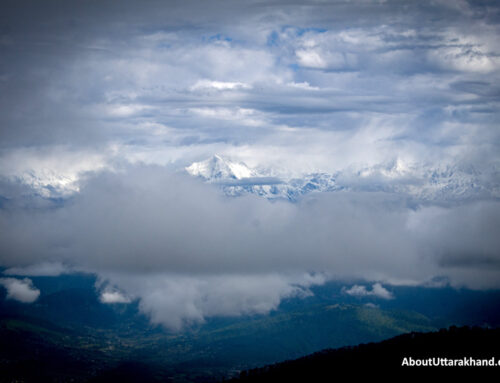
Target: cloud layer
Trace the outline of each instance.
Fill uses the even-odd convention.
[[[141,309],[150,315],[154,322],[163,323],[175,330],[186,324],[201,322],[208,316],[264,313],[276,308],[283,297],[308,294],[308,286],[322,283],[329,278],[374,280],[391,284],[425,284],[438,277],[446,277],[452,285],[476,288],[499,288],[500,243],[496,228],[500,227],[500,203],[493,201],[478,201],[446,207],[426,206],[415,208],[407,205],[404,196],[378,192],[337,192],[312,194],[296,203],[281,201],[272,202],[252,195],[232,199],[225,197],[215,186],[159,166],[131,166],[117,172],[102,172],[88,179],[78,195],[63,205],[30,209],[23,207],[0,210],[0,223],[4,237],[1,243],[2,266],[22,270],[43,262],[96,273],[103,279],[102,300],[107,303],[139,299]],[[376,283],[371,290],[362,291],[380,297],[388,291]],[[32,267],[36,271],[45,267]]]

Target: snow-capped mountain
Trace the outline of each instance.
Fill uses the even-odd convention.
[[[244,162],[235,162],[219,155],[214,155],[213,157],[200,162],[196,162],[185,168],[190,175],[200,177],[208,182],[219,184],[226,195],[233,196],[237,196],[245,194],[254,194],[271,199],[279,199],[296,200],[301,196],[313,191],[331,191],[340,189],[336,183],[334,176],[324,173],[320,173],[308,174],[301,178],[280,178],[249,168]]]
[[[466,169],[449,166],[430,166],[411,164],[405,164],[399,160],[387,163],[355,170],[351,169],[340,171],[333,174],[323,173],[317,173],[305,174],[299,178],[273,177],[249,167],[242,162],[236,162],[222,156],[216,155],[204,161],[194,163],[185,169],[190,175],[200,177],[209,182],[218,184],[226,195],[235,196],[246,194],[255,194],[270,199],[284,199],[292,201],[296,201],[306,194],[317,192],[328,192],[345,190],[358,191],[381,191],[405,195],[418,203],[442,203],[479,198],[500,198],[500,190],[499,185],[491,180],[498,180],[498,172],[491,172],[486,175],[472,168]]]
[[[481,169],[447,165],[409,164],[399,160],[362,168],[346,168],[331,174],[323,172],[311,173],[293,177],[279,174],[275,169],[267,170],[251,168],[244,163],[219,155],[215,155],[203,161],[193,163],[184,169],[188,174],[218,186],[226,195],[234,197],[249,194],[257,195],[272,200],[282,200],[297,201],[307,194],[321,192],[357,191],[364,192],[381,192],[392,193],[403,196],[412,204],[446,204],[477,199],[500,199],[500,170],[496,167]],[[22,193],[32,193],[43,198],[67,198],[79,192],[79,176],[46,172],[26,172],[19,176],[11,179],[11,184],[28,186]],[[0,190],[0,196],[7,198],[10,194],[19,195],[19,191],[8,190]]]
[[[217,154],[212,157],[204,161],[199,162],[195,162],[185,169],[190,175],[201,177],[210,182],[213,182],[219,180],[231,180],[229,179],[237,180],[252,177],[256,177],[257,173],[242,162],[234,162],[228,159],[226,159]]]

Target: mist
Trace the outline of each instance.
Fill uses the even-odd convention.
[[[177,330],[190,323],[202,323],[207,317],[268,312],[277,308],[282,299],[293,296],[308,296],[309,288],[331,279],[376,281],[383,284],[423,285],[438,277],[447,279],[452,286],[477,289],[498,288],[500,243],[496,229],[500,224],[500,204],[495,201],[476,201],[450,206],[408,206],[405,196],[392,193],[347,191],[309,194],[298,202],[272,201],[251,195],[235,198],[225,197],[217,187],[164,167],[140,165],[123,167],[119,172],[102,172],[89,175],[78,194],[61,205],[28,208],[14,204],[0,211],[0,219],[3,235],[0,251],[4,254],[1,266],[18,273],[38,264],[50,272],[64,266],[67,270],[91,272],[99,276],[102,283],[98,287],[107,303],[138,299],[141,310],[149,315],[152,321]],[[373,289],[353,292],[388,296],[382,285],[376,284]]]

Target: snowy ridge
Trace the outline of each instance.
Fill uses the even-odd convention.
[[[193,163],[184,169],[189,175],[200,178],[204,181],[218,186],[226,195],[234,197],[251,194],[272,200],[286,200],[294,202],[311,193],[348,191],[393,193],[406,197],[411,204],[446,204],[481,199],[500,199],[500,169],[494,166],[479,170],[472,167],[465,167],[446,165],[407,164],[399,160],[362,168],[348,168],[331,174],[323,172],[311,173],[293,177],[276,174],[276,169],[260,170],[252,168],[243,163],[219,155],[215,155],[203,161]],[[43,198],[67,198],[79,192],[79,175],[58,174],[47,170],[43,172],[26,172],[17,177],[5,179],[13,184],[29,187],[23,193],[31,192]],[[10,195],[17,195],[21,191],[11,190],[5,184],[2,188],[0,177],[0,196],[8,199]]]
[[[242,162],[235,162],[223,157],[219,155],[214,155],[213,157],[200,162],[196,162],[185,168],[189,175],[200,177],[207,182],[218,184],[227,196],[238,196],[246,194],[254,194],[271,199],[284,199],[295,201],[301,196],[313,191],[332,191],[341,189],[336,183],[334,176],[324,173],[319,173],[309,174],[301,178],[283,179],[260,173],[256,170],[250,168]]]
[[[246,194],[254,194],[270,199],[284,199],[292,201],[296,201],[306,194],[317,192],[329,192],[345,190],[358,191],[381,191],[406,195],[416,202],[421,203],[442,203],[481,198],[500,198],[500,190],[499,183],[490,180],[499,180],[498,171],[493,170],[484,174],[472,168],[462,169],[456,166],[440,166],[435,167],[420,165],[408,165],[399,160],[371,167],[354,170],[345,170],[334,174],[322,173],[316,173],[306,174],[298,178],[284,178],[270,177],[250,168],[242,162],[235,162],[215,154],[212,158],[203,161],[194,163],[185,169],[190,175],[200,177],[207,182],[218,184],[227,196],[238,196]]]

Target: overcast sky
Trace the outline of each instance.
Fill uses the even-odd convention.
[[[500,6],[494,1],[434,1],[3,1],[0,18],[0,266],[11,269],[5,274],[54,275],[68,268],[98,273],[104,302],[140,300],[141,307],[154,321],[179,330],[186,323],[203,321],[206,316],[266,312],[277,307],[282,297],[309,294],[308,287],[331,278],[364,279],[377,289],[358,287],[347,291],[384,291],[384,284],[426,284],[439,276],[454,285],[476,288],[500,287],[500,118]],[[217,153],[279,177],[296,177],[313,172],[342,173],[348,181],[361,186],[342,193],[315,194],[295,203],[270,201],[254,196],[227,198],[215,187],[178,172],[181,168]],[[411,182],[416,171],[422,184],[422,174],[432,175],[433,169],[447,170],[448,177],[472,176],[453,181],[482,192],[469,199],[442,190],[439,204],[408,204],[407,195],[368,191],[370,182]],[[405,176],[400,180],[358,177],[361,170],[392,167]],[[19,286],[36,299],[35,288],[24,279],[17,282],[3,278],[4,286]]]

